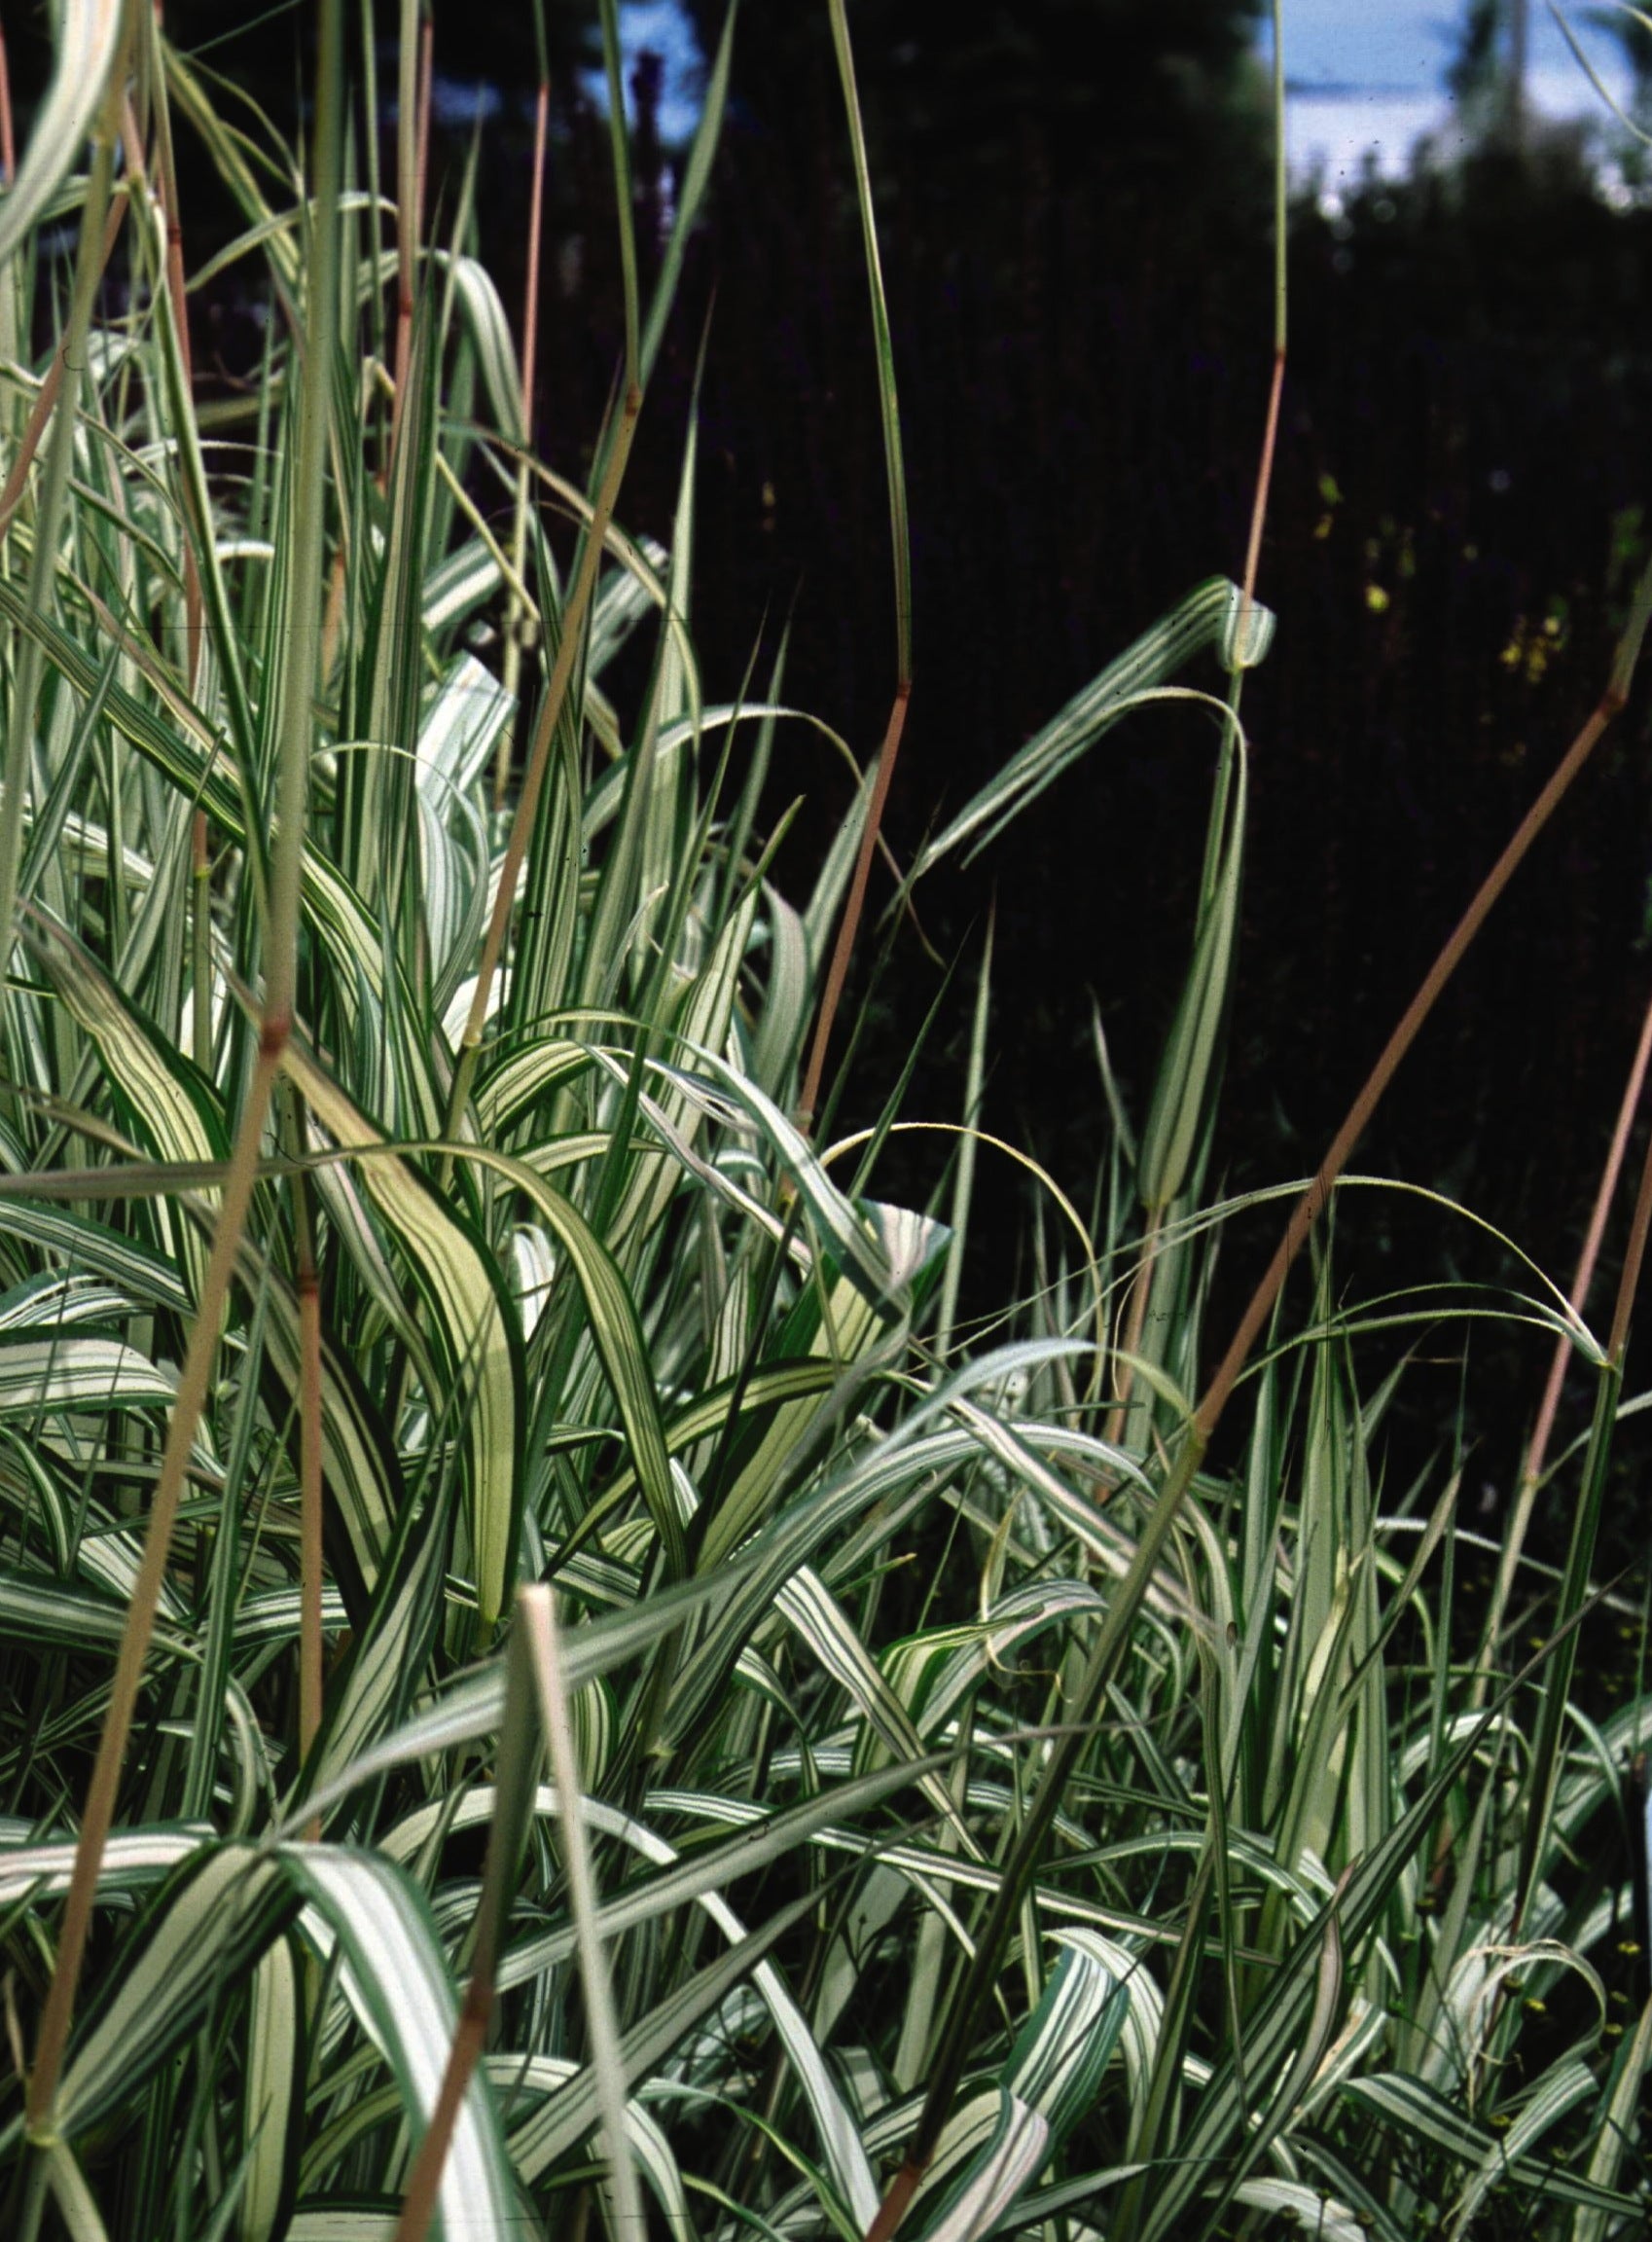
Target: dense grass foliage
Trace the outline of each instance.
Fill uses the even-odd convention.
[[[1457,1209],[1434,1210],[1454,1279],[1349,1306],[1325,1235],[1287,1292],[1283,1257],[1229,1350],[1205,1315],[1217,1241],[1296,1209],[1297,1245],[1347,1163],[1228,1205],[1208,1181],[1247,835],[1243,679],[1272,651],[1274,617],[1191,555],[1188,596],[1013,753],[913,870],[968,862],[1142,700],[1175,692],[1209,720],[1214,776],[1189,964],[1152,1099],[1129,1110],[1095,1036],[1093,1188],[1082,1206],[974,1122],[991,1055],[992,938],[959,980],[972,1058],[962,1114],[917,1113],[897,1082],[875,1131],[833,1141],[835,954],[847,971],[910,675],[901,415],[842,0],[823,9],[863,215],[895,566],[894,717],[809,894],[780,892],[763,805],[799,727],[781,668],[709,700],[695,656],[697,429],[687,426],[669,547],[625,531],[626,472],[723,121],[731,22],[662,255],[638,260],[614,6],[602,4],[625,355],[584,487],[529,452],[518,318],[475,256],[470,193],[425,212],[418,10],[403,8],[395,158],[380,164],[374,54],[322,0],[311,145],[295,152],[169,52],[147,7],[64,7],[60,74],[0,213],[0,921],[8,929],[0,1150],[0,1922],[14,2075],[0,2093],[6,2232],[191,2242],[615,2234],[1115,2238],[1513,2232],[1601,2242],[1646,2223],[1643,1580],[1596,1580],[1647,1193],[1609,1333]],[[1501,1546],[1459,1510],[1469,1461],[1449,1449],[1403,1486],[1384,1467],[1414,1352],[1483,1319],[1534,1330],[1597,1395],[1589,1440],[1550,1461],[1546,1413]],[[268,315],[257,380],[236,387],[192,368],[187,296],[232,270]],[[1027,1291],[966,1326],[957,1270],[985,1194],[1025,1206]],[[174,138],[214,163],[245,230],[213,265],[186,274]],[[1576,1515],[1560,1577],[1525,1555],[1531,1504],[1554,1482]],[[932,1205],[889,1205],[879,1182],[895,1132],[931,1147]],[[1560,769],[1564,781],[1621,704],[1649,598],[1644,586],[1605,698]],[[1618,1651],[1611,1704],[1584,1669],[1601,1640]]]

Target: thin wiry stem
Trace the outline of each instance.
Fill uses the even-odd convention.
[[[159,191],[165,230],[165,281],[187,394],[194,395],[193,357],[189,324],[179,193],[164,71],[159,54],[159,25],[152,17],[149,29],[154,64],[152,75]],[[185,619],[185,684],[193,692],[196,688],[201,646],[203,598],[194,541],[186,536],[183,541]]]
[[[530,196],[527,263],[523,301],[520,396],[522,443],[527,450],[532,450],[543,208],[550,94],[549,79],[542,79],[537,93]],[[530,621],[520,590],[525,566],[531,476],[525,460],[519,466],[512,541],[513,581],[506,616],[502,680],[514,703],[519,699],[522,657]],[[502,809],[508,787],[515,725],[502,726],[495,761],[493,798],[495,812]]]
[[[1504,1540],[1482,1645],[1476,1703],[1483,1700],[1546,1462],[1565,1378],[1575,1351],[1572,1340],[1563,1331],[1556,1340],[1542,1400],[1523,1463],[1515,1503]],[[1652,1059],[1652,1003],[1649,999],[1636,1050],[1626,1084],[1568,1298],[1573,1318],[1582,1322],[1609,1212],[1620,1180],[1631,1133]]]
[[[11,95],[8,48],[3,25],[0,25],[0,183],[10,186],[16,174],[16,155],[13,109]]]
[[[831,1035],[845,984],[862,918],[872,863],[904,730],[911,687],[905,678],[897,686],[876,770],[847,901],[839,927],[819,1011],[799,1107],[799,1123],[807,1132],[813,1123]]]
[[[419,0],[402,0],[398,95],[397,287],[393,403],[388,456],[393,459],[407,391],[415,306],[416,264],[421,236],[428,141],[427,119],[431,58],[431,22],[419,18]]]
[[[844,0],[829,0],[829,18],[848,126],[874,331],[889,508],[891,550],[895,583],[896,686],[877,767],[850,888],[836,938],[799,1103],[799,1122],[806,1132],[812,1128],[833,1029],[847,979],[863,914],[872,859],[877,847],[905,727],[913,680],[911,554],[903,445],[892,344],[852,51]]]

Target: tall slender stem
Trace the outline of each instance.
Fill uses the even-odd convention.
[[[837,934],[800,1102],[799,1121],[806,1131],[812,1127],[831,1035],[846,980],[863,913],[871,867],[904,730],[911,684],[905,677],[898,683],[875,773],[848,897]]]
[[[1564,1382],[1574,1350],[1570,1337],[1562,1332],[1556,1340],[1545,1389],[1522,1467],[1514,1508],[1505,1537],[1482,1644],[1480,1670],[1476,1682],[1476,1704],[1483,1702],[1545,1465]],[[1631,1132],[1652,1059],[1652,1003],[1649,999],[1637,1047],[1628,1077],[1568,1299],[1572,1314],[1580,1322],[1586,1308],[1606,1222],[1621,1175]]]
[[[548,78],[542,78],[537,93],[521,359],[521,434],[525,451],[532,452],[544,186],[551,85]],[[529,619],[521,591],[525,565],[531,477],[525,457],[519,466],[513,525],[512,560],[515,577],[507,606],[502,682],[516,706]],[[516,726],[513,721],[502,727],[495,759],[493,798],[495,812],[502,809],[507,792]]]

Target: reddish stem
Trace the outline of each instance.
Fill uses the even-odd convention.
[[[844,991],[864,908],[872,857],[878,845],[881,821],[901,742],[911,692],[911,679],[903,677],[897,686],[877,769],[849,893],[831,961],[800,1104],[799,1120],[806,1132],[812,1126],[830,1037]]]

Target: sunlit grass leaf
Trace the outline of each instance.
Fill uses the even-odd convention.
[[[426,1907],[415,1888],[390,1864],[368,1855],[314,1844],[284,1848],[280,1863],[324,1927],[326,1945],[340,1954],[347,1991],[361,2020],[392,2070],[411,2127],[421,2128],[436,2103],[456,2011],[450,1982]],[[440,2188],[444,2231],[455,2242],[506,2242],[518,2231],[518,2202],[491,2092],[483,2079],[476,2079],[459,2112]]]
[[[0,1415],[28,1416],[86,1410],[104,1412],[126,1406],[167,1404],[173,1396],[173,1380],[139,1352],[112,1339],[54,1336],[0,1342]]]
[[[266,1951],[253,1973],[249,1998],[248,2039],[243,2095],[246,2152],[238,2217],[242,2242],[267,2242],[285,2226],[297,2182],[297,2147],[302,2130],[306,2048],[298,1961],[290,1938],[277,1938]]]
[[[978,2242],[1004,2219],[1047,2159],[1051,2130],[1044,2115],[1002,2086],[976,2097],[959,2111],[939,2144],[928,2187],[919,2195],[913,2212],[914,2231],[924,2242]]]
[[[1034,736],[920,853],[913,877],[919,877],[966,841],[972,841],[971,856],[988,845],[1012,819],[1145,696],[1159,690],[1194,656],[1211,645],[1230,652],[1230,635],[1243,600],[1242,589],[1224,578],[1212,578],[1194,591],[1173,611],[1140,636]],[[1247,650],[1247,664],[1259,658],[1253,646]]]
[[[636,2080],[661,2061],[755,1969],[776,1942],[816,1903],[810,1894],[785,1907],[713,1962],[699,1971],[626,2032],[621,2050],[627,2080]],[[511,2157],[521,2177],[530,2182],[573,2150],[597,2123],[597,2091],[590,2067],[511,2134]]]
[[[115,1899],[158,1885],[209,1839],[213,1833],[205,1824],[192,1827],[164,1826],[126,1829],[112,1836],[105,1851],[98,1887],[100,1899]],[[67,1890],[75,1850],[72,1840],[0,1843],[0,1905],[11,1905],[31,1894],[43,1898],[59,1897]]]
[[[36,115],[32,133],[17,173],[0,201],[0,270],[16,254],[80,156],[104,93],[117,54],[123,18],[122,0],[61,0],[56,12],[56,55],[51,84]]]
[[[299,1900],[280,1862],[247,1843],[217,1845],[187,1860],[130,1935],[135,1948],[77,2035],[60,2084],[54,2115],[57,2129],[71,2140],[99,2122],[137,2090],[200,2020],[213,2001],[229,1994],[294,1917]]]
[[[457,1434],[462,1442],[480,1620],[490,1629],[502,1612],[516,1573],[521,1508],[521,1368],[520,1339],[500,1272],[466,1220],[437,1196],[426,1181],[384,1145],[383,1138],[315,1063],[294,1047],[284,1063],[309,1107],[339,1145],[372,1148],[356,1170],[398,1248],[406,1254],[431,1316],[430,1335],[449,1383],[447,1394],[431,1395],[434,1410],[454,1403]]]

